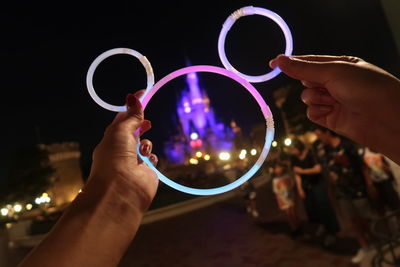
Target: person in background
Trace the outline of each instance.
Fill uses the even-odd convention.
[[[274,166],[273,170],[272,187],[279,209],[284,212],[291,229],[291,236],[295,237],[301,233],[301,228],[300,221],[297,215],[295,210],[294,187],[294,181],[289,169],[288,163],[281,161],[277,161]]]
[[[389,158],[384,155],[383,155],[390,168],[390,170],[394,178],[395,182],[395,188],[399,196],[400,194],[400,165],[396,163]]]
[[[367,147],[364,150],[362,157],[365,164],[364,171],[365,176],[367,177],[371,187],[376,191],[372,192],[374,203],[379,215],[384,216],[388,212],[393,212],[399,210],[400,206],[400,202],[399,197],[393,186],[394,179],[389,165],[385,158],[382,154],[375,151]]]
[[[323,145],[317,153],[322,164],[329,170],[328,185],[328,190],[330,190],[339,213],[346,223],[350,225],[352,231],[355,235],[360,247],[356,255],[352,258],[352,262],[356,264],[360,263],[363,259],[372,249],[368,221],[372,216],[367,193],[372,190],[367,189],[368,184],[366,181],[362,171],[362,162],[358,154],[358,147],[347,139],[342,138],[328,129],[321,127],[315,127],[314,132]]]
[[[318,163],[311,150],[305,147],[305,145],[298,139],[294,139],[291,144],[292,164],[293,171],[296,175],[296,182],[298,194],[302,198],[308,219],[310,223],[318,225],[318,228],[316,232],[316,237],[322,236],[326,232],[323,243],[324,246],[329,246],[334,243],[336,239],[336,235],[339,230],[339,224],[327,192],[326,184],[322,172],[322,166]]]
[[[243,183],[240,187],[242,194],[242,196],[245,201],[246,209],[247,213],[251,213],[252,217],[257,218],[259,217],[259,213],[257,207],[256,198],[257,200],[257,192],[251,179],[250,179]]]

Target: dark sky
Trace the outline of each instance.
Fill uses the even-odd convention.
[[[185,66],[185,58],[189,59],[193,65],[202,64],[221,66],[217,51],[217,40],[222,24],[230,13],[243,6],[252,5],[270,9],[281,15],[290,27],[294,41],[294,54],[342,54],[359,56],[398,75],[399,59],[384,15],[378,0],[295,1],[283,0],[257,1],[215,1],[111,1],[102,4],[98,1],[92,5],[74,4],[60,4],[49,6],[32,4],[2,8],[0,12],[0,34],[1,111],[2,117],[0,171],[0,179],[4,180],[7,167],[14,152],[19,147],[37,142],[47,143],[69,141],[80,142],[82,150],[82,164],[85,174],[89,168],[91,151],[100,140],[105,127],[109,124],[115,114],[98,107],[88,95],[85,83],[86,72],[92,61],[101,53],[111,48],[128,47],[139,51],[149,59],[154,69],[156,81],[173,71]],[[232,64],[242,71],[251,74],[261,74],[266,72],[267,61],[283,51],[284,39],[278,27],[266,18],[253,16],[240,19],[229,33],[227,41],[227,52]],[[114,104],[123,104],[125,95],[145,86],[145,71],[135,59],[125,56],[116,56],[104,61],[96,73],[94,83],[102,99]],[[164,125],[156,120],[158,115],[173,114],[175,94],[165,88],[164,97],[156,102],[156,107],[149,106],[148,114],[155,124]],[[282,74],[273,80],[255,85],[275,113],[270,93],[276,88],[293,82]],[[238,106],[224,107],[225,111],[236,108],[236,116],[242,118],[253,118],[252,110]],[[236,100],[240,90],[220,94],[214,89],[215,102],[223,102],[225,95]],[[157,131],[151,137],[164,136],[169,133]],[[279,128],[279,117],[276,113],[276,123]],[[204,83],[212,83],[205,77]]]

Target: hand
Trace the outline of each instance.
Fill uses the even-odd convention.
[[[400,162],[400,145],[394,146],[391,140],[400,134],[400,125],[397,120],[400,113],[400,106],[397,102],[400,98],[400,80],[383,70],[358,58],[346,56],[298,56],[288,57],[281,55],[269,62],[271,67],[278,67],[290,77],[301,80],[306,87],[302,94],[302,99],[308,106],[307,115],[311,121],[330,129],[357,142],[385,153],[395,161]]]
[[[298,190],[299,195],[301,199],[305,199],[306,198],[306,194],[305,194],[304,190],[300,189],[302,190]]]
[[[103,138],[96,148],[93,154],[93,162],[90,177],[90,179],[118,179],[133,192],[132,201],[137,204],[140,211],[143,212],[147,209],[155,195],[158,184],[158,179],[156,175],[137,155],[137,130],[139,136],[150,129],[151,125],[150,121],[144,119],[143,111],[139,100],[138,99],[143,92],[142,90],[134,94],[129,94],[126,99],[127,107],[127,112],[118,113],[113,121],[107,128]],[[140,151],[142,155],[147,156],[154,165],[158,162],[156,155],[152,154],[152,143],[147,139],[140,141]]]
[[[294,168],[293,166],[293,171],[297,174],[304,174],[304,172],[302,168],[295,166]]]
[[[77,196],[53,228],[40,243],[24,260],[19,266],[117,266],[136,233],[145,212],[149,206],[156,192],[158,181],[156,174],[139,159],[136,152],[137,136],[151,128],[150,122],[143,119],[143,111],[138,98],[141,92],[127,96],[127,112],[118,113],[114,120],[106,130],[103,138],[93,153],[93,161],[90,176],[82,191]],[[157,157],[151,153],[152,145],[149,140],[142,140],[140,150],[143,155],[149,156],[151,161],[156,165]],[[98,253],[103,250],[107,253]]]

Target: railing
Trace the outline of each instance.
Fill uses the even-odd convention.
[[[371,262],[372,266],[400,266],[400,209],[394,212],[376,220],[371,224],[371,231],[375,239],[376,253],[374,257]]]

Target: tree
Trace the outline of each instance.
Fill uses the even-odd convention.
[[[0,203],[5,204],[21,201],[22,202],[30,202],[37,196],[49,188],[49,187],[54,181],[55,177],[53,176],[55,169],[50,165],[48,152],[39,146],[31,146],[23,147],[17,150],[13,158],[9,171],[9,175],[4,188],[1,189],[0,196]]]

